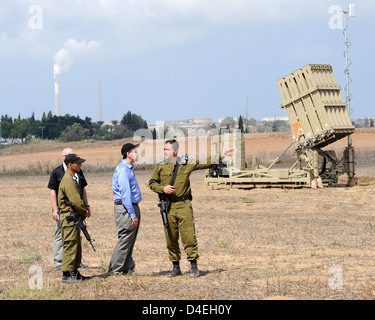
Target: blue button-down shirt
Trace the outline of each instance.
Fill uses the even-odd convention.
[[[136,218],[136,215],[133,206],[141,201],[141,192],[136,179],[134,172],[134,166],[127,162],[128,161],[123,160],[119,164],[116,169],[113,176],[112,186],[112,190],[114,195],[114,202],[122,202],[129,214],[132,219]]]

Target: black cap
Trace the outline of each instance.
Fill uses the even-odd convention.
[[[129,152],[134,149],[139,147],[140,144],[135,145],[131,143],[126,143],[128,144],[124,144],[121,149],[121,153],[123,156],[128,152]]]
[[[66,159],[64,161],[66,165],[70,163],[84,163],[86,160],[79,157],[78,155],[74,154],[69,154],[64,158]]]

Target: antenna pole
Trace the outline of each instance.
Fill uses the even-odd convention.
[[[355,16],[355,5],[351,4],[350,3],[348,11],[343,11],[344,17],[345,29],[344,27],[345,49],[345,77],[346,85],[345,89],[346,93],[346,107],[350,116],[351,111],[350,107],[351,97],[349,87],[351,80],[349,75],[349,71],[350,61],[348,57],[348,53],[350,45],[350,41],[348,39],[348,27],[350,18]],[[345,162],[347,162],[347,171],[348,179],[347,186],[353,186],[356,184],[355,177],[355,160],[354,149],[352,145],[352,140],[351,135],[348,135],[348,146],[345,151]]]
[[[351,111],[350,106],[350,104],[351,98],[349,88],[350,81],[349,72],[349,62],[348,53],[349,47],[348,34],[347,30],[348,30],[349,19],[349,15],[348,11],[344,11],[344,19],[345,25],[344,32],[345,42],[344,40],[345,46],[345,69],[346,89],[346,106],[350,116]],[[352,142],[351,135],[349,135],[348,138],[348,147],[352,147]]]

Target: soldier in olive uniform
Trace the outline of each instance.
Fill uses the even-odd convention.
[[[189,178],[192,172],[196,170],[211,168],[219,163],[220,158],[219,154],[213,158],[208,158],[204,163],[200,163],[198,160],[189,162],[185,164],[181,163],[181,158],[177,156],[179,145],[176,140],[167,140],[164,146],[164,153],[165,159],[157,164],[149,183],[150,189],[159,194],[163,194],[168,196],[171,202],[171,206],[167,209],[168,225],[168,237],[166,234],[166,239],[169,257],[173,264],[173,269],[167,276],[174,277],[181,274],[179,263],[181,256],[179,245],[179,234],[180,234],[183,247],[187,255],[187,260],[191,262],[191,271],[189,275],[192,277],[199,277],[199,271],[197,265],[197,260],[199,257],[197,240],[195,234],[195,228],[192,204],[191,202],[192,198],[190,182]],[[170,186],[176,162],[179,163],[177,174],[174,186]]]
[[[80,172],[82,164],[86,160],[79,157],[75,154],[70,154],[66,156],[64,161],[67,166],[67,170],[59,186],[58,199],[58,205],[60,209],[60,219],[63,248],[63,256],[61,269],[63,273],[62,283],[73,283],[88,279],[81,275],[78,270],[80,266],[82,257],[82,251],[80,233],[80,229],[75,226],[74,221],[68,218],[73,215],[73,211],[72,206],[76,212],[86,217],[90,217],[89,207],[82,191],[78,184],[76,173]],[[71,206],[67,205],[64,200],[64,195],[69,199]]]

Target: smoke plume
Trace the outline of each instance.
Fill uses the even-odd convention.
[[[65,42],[63,48],[58,51],[55,56],[54,73],[54,79],[57,80],[61,74],[68,72],[71,67],[76,60],[84,59],[86,60],[90,59],[94,59],[103,54],[102,43],[96,41],[92,41],[88,42],[84,41],[79,42],[74,39],[70,39]]]

